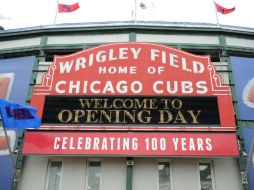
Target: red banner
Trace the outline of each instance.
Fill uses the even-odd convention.
[[[143,133],[126,133],[114,132],[110,133],[92,132],[58,132],[26,131],[25,136],[22,154],[43,154],[66,155],[96,155],[100,156],[107,155],[138,156],[238,156],[238,152],[236,136],[234,133],[189,133]]]

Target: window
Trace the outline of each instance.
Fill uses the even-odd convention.
[[[200,182],[201,190],[211,190],[215,189],[213,187],[213,178],[211,170],[211,164],[209,163],[199,163],[199,168],[200,178]]]
[[[168,162],[159,162],[158,164],[159,180],[159,190],[171,190],[170,172],[170,163]]]
[[[222,81],[222,84],[230,84],[229,75],[228,67],[228,63],[226,62],[212,62],[212,63],[216,68],[217,73],[219,73],[221,77]]]
[[[47,173],[47,177],[46,190],[59,190],[60,188],[60,183],[62,167],[62,161],[50,161],[49,164]]]
[[[87,172],[87,181],[86,190],[100,190],[100,189],[101,183],[100,185],[101,179],[101,162],[97,161],[91,161],[88,163]]]

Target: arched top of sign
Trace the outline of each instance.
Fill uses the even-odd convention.
[[[53,65],[50,66],[47,72],[43,75],[41,84],[35,86],[34,91],[34,95],[89,95],[152,95],[159,96],[161,95],[174,96],[178,95],[183,96],[200,96],[223,95],[230,95],[230,88],[226,85],[222,85],[221,77],[216,72],[215,67],[210,62],[210,56],[198,56],[180,50],[157,44],[133,42],[134,43],[117,43],[100,46],[75,53],[70,55],[62,56],[55,56]]]

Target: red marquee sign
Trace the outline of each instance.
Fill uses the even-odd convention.
[[[57,95],[102,96],[100,95],[117,97],[122,96],[217,96],[218,108],[220,119],[220,125],[211,130],[235,130],[234,112],[230,92],[229,86],[222,84],[220,75],[217,74],[215,68],[210,62],[210,56],[199,56],[161,45],[146,43],[117,43],[100,46],[65,56],[55,56],[54,62],[43,76],[41,84],[35,86],[33,95],[31,101],[31,105],[38,108],[38,113],[41,118],[46,95]],[[212,126],[207,126],[206,128],[210,130]]]
[[[238,156],[238,152],[236,134],[232,133],[202,133],[198,132],[184,133],[143,133],[135,133],[117,132],[113,133],[91,132],[46,132],[26,131],[25,136],[22,154],[43,154],[66,155],[100,155],[98,156],[109,155],[136,156],[214,156]]]

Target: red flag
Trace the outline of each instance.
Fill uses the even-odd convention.
[[[59,13],[70,12],[76,11],[79,7],[78,2],[77,3],[70,5],[62,4],[58,4],[58,11]]]
[[[217,12],[220,12],[222,14],[228,14],[234,11],[235,11],[235,7],[229,9],[222,6],[214,2],[215,4],[215,5]]]

